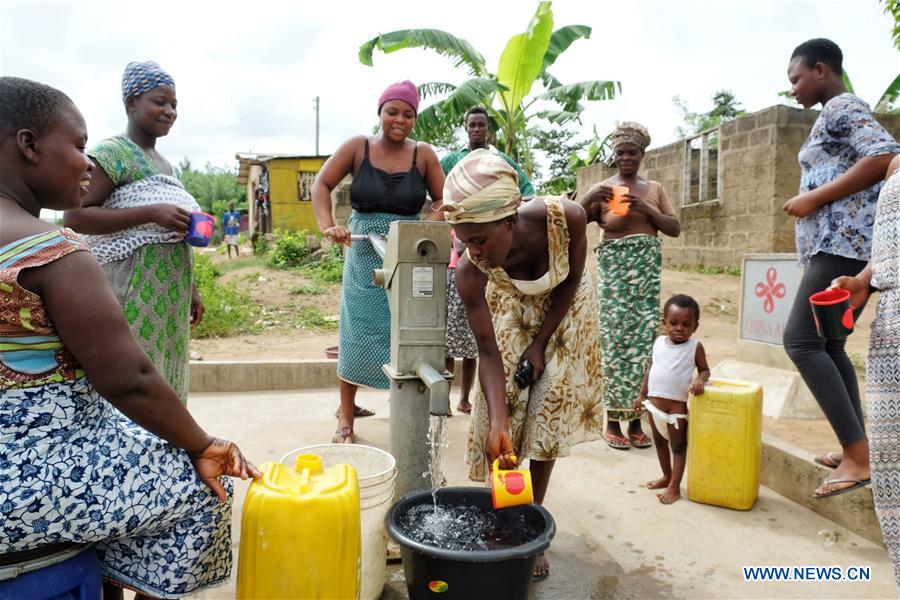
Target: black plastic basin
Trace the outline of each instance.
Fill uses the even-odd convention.
[[[554,519],[542,506],[535,504],[507,508],[496,511],[500,520],[524,517],[527,524],[538,532],[536,537],[520,545],[495,550],[477,551],[448,550],[424,544],[408,537],[398,526],[397,520],[414,506],[433,503],[431,490],[418,490],[403,496],[389,511],[385,523],[389,535],[399,544],[409,596],[413,600],[423,599],[440,600],[456,598],[467,600],[486,598],[493,600],[517,600],[526,598],[537,556],[548,547],[556,531]],[[487,511],[493,511],[490,489],[484,488],[458,487],[441,489],[437,493],[438,504],[449,506],[476,506]]]

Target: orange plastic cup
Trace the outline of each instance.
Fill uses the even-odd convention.
[[[491,492],[494,509],[516,506],[534,502],[532,482],[530,470],[500,470],[499,465],[499,459],[494,459],[491,476]]]
[[[619,216],[624,216],[628,214],[629,210],[629,205],[626,200],[626,196],[629,192],[629,188],[626,186],[612,186],[613,196],[609,203],[610,212],[614,215]]]

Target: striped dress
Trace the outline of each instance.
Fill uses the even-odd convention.
[[[896,581],[900,590],[900,171],[897,171],[884,186],[879,197],[874,227],[871,264],[873,273],[872,285],[881,291],[872,328],[866,376],[867,392],[867,409],[872,481],[876,512],[881,526],[885,543],[893,563]]]

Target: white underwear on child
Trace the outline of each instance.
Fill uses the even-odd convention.
[[[689,415],[681,413],[667,413],[654,405],[650,401],[645,399],[642,404],[645,409],[649,412],[653,419],[657,430],[666,440],[669,440],[668,425],[671,424],[677,429],[679,429],[678,420],[681,419],[687,420]]]

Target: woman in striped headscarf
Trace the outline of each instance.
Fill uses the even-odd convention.
[[[130,62],[123,73],[121,94],[128,120],[125,133],[102,140],[87,153],[97,166],[81,208],[67,211],[63,219],[67,226],[82,234],[104,270],[136,339],[183,402],[187,402],[190,328],[200,323],[204,309],[192,276],[193,254],[184,237],[188,230],[190,212],[199,211],[200,207],[175,176],[172,166],[155,148],[156,140],[168,134],[178,115],[174,79],[155,62]]]
[[[568,455],[571,445],[601,437],[599,332],[595,317],[595,295],[588,278],[582,277],[586,253],[585,212],[578,204],[559,198],[538,198],[521,206],[516,173],[503,159],[483,149],[471,153],[448,174],[444,189],[444,209],[458,239],[468,247],[457,266],[457,282],[479,350],[479,376],[468,437],[467,461],[471,480],[484,481],[495,458],[506,469],[527,458],[532,475],[536,502],[543,502],[556,458]],[[536,563],[534,576],[541,579],[549,573],[549,565],[543,553]],[[520,368],[527,362],[532,366],[530,375]]]

